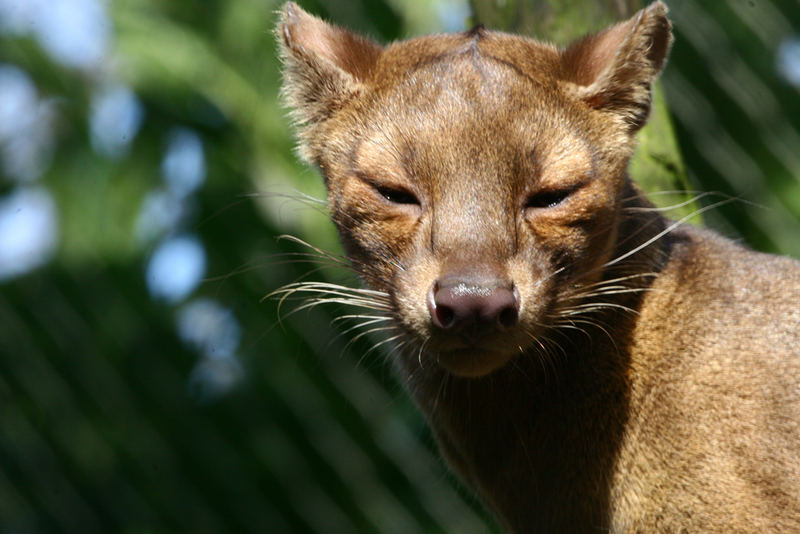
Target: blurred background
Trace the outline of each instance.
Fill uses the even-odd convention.
[[[277,2],[266,0],[0,0],[0,533],[497,533],[497,529],[436,458],[432,438],[371,338],[352,339],[348,324],[333,323],[337,308],[295,314],[278,323],[277,302],[262,298],[277,287],[304,278],[356,284],[346,272],[306,262],[302,245],[276,237],[290,233],[336,254],[340,249],[323,207],[300,196],[325,197],[319,175],[297,161],[285,111],[278,104],[279,73],[272,33]],[[707,205],[728,195],[741,199],[704,214],[704,223],[762,250],[800,257],[800,4],[792,0],[671,1],[677,39],[662,83],[693,189],[721,193],[698,201]],[[385,41],[427,32],[463,30],[473,23],[467,0],[301,0],[307,10]]]

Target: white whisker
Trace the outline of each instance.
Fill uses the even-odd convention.
[[[620,304],[607,302],[589,302],[587,303],[575,305],[563,310],[558,310],[557,313],[560,316],[570,316],[579,314],[588,311],[593,311],[608,308],[620,309],[621,310],[632,313],[638,313],[638,311],[626,306]]]
[[[665,229],[646,241],[642,244],[610,261],[603,265],[603,269],[618,263],[652,244],[680,226],[690,219],[705,212],[722,206],[730,203],[737,199],[730,198],[699,209],[675,222],[671,224]]]
[[[368,319],[374,319],[374,322],[383,321],[388,321],[393,319],[392,317],[386,316],[369,315],[355,314],[347,314],[338,316],[332,319],[331,323],[334,324],[338,322],[349,320]]]
[[[374,345],[369,349],[365,353],[362,357],[360,361],[368,355],[376,350],[380,347],[397,339],[405,335],[402,331],[401,333],[383,340],[382,340]]]
[[[361,322],[349,327],[342,331],[340,335],[346,335],[353,331],[382,322],[392,319],[387,317],[382,317],[380,318],[374,319],[367,321]],[[384,327],[387,328],[395,328],[394,326]]]
[[[681,208],[694,203],[709,196],[717,196],[722,195],[722,193],[708,192],[702,192],[695,195],[691,198],[679,203],[664,207],[624,207],[623,210],[633,212],[666,212]],[[683,192],[672,192],[675,194],[679,194]],[[671,193],[669,192],[660,192],[663,193]]]

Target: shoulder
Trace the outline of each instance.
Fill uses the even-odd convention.
[[[670,237],[669,257],[643,302],[637,328],[645,343],[641,347],[666,345],[677,351],[688,348],[693,354],[706,351],[763,354],[767,352],[796,353],[800,344],[800,262],[789,258],[753,251],[713,231],[686,226],[678,228]]]
[[[792,258],[754,251],[714,231],[686,225],[678,228],[671,237],[670,253],[663,273],[668,280],[675,284],[681,284],[714,290],[724,290],[731,297],[738,297],[746,300],[751,293],[766,296],[772,294],[800,295],[800,262]]]

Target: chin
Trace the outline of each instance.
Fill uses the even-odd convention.
[[[491,351],[475,348],[466,348],[438,352],[437,362],[443,369],[456,376],[466,378],[480,378],[488,375],[508,364],[514,355],[510,353]]]

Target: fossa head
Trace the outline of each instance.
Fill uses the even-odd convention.
[[[411,346],[424,347],[446,371],[462,376],[485,376],[537,342],[581,288],[598,282],[616,247],[624,193],[630,186],[625,170],[634,146],[633,136],[646,122],[651,103],[651,84],[663,66],[672,41],[665,5],[657,2],[630,19],[562,49],[530,39],[478,28],[463,33],[422,37],[383,46],[317,19],[290,2],[283,7],[277,31],[285,64],[283,93],[297,126],[300,154],[321,169],[328,189],[330,211],[350,260],[370,288],[386,293],[394,319]]]

